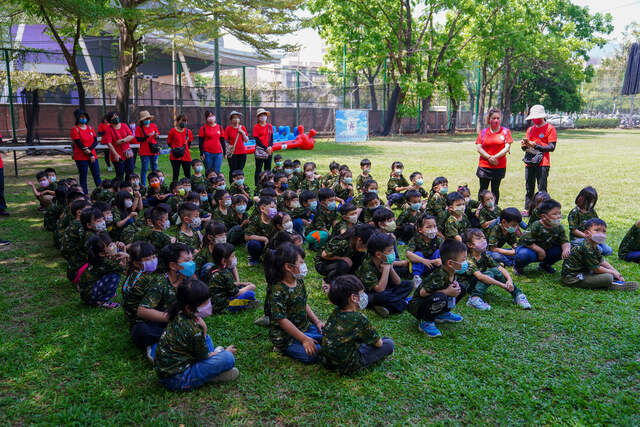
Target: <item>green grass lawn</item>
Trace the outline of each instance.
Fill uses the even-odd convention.
[[[240,379],[233,384],[207,386],[193,392],[178,394],[164,391],[146,357],[132,345],[122,311],[85,307],[65,277],[65,264],[53,246],[50,234],[43,231],[41,216],[25,182],[44,166],[55,165],[59,178],[76,173],[71,159],[65,156],[29,158],[21,161],[21,178],[13,178],[12,156],[5,155],[5,173],[11,218],[0,219],[0,236],[13,244],[0,252],[0,423],[5,424],[129,424],[169,425],[236,424],[320,425],[337,424],[504,424],[640,425],[640,294],[579,290],[562,287],[559,274],[548,276],[535,271],[515,280],[534,306],[531,312],[515,308],[506,292],[492,288],[487,297],[493,311],[480,313],[462,304],[455,310],[465,317],[463,324],[442,326],[443,337],[433,340],[418,332],[416,320],[407,313],[386,319],[367,313],[381,334],[395,339],[397,352],[381,364],[350,377],[341,377],[318,366],[305,366],[272,352],[267,330],[252,324],[261,311],[207,318],[210,333],[216,345],[236,344]],[[580,188],[591,184],[599,190],[598,214],[609,223],[608,242],[615,250],[627,230],[640,216],[638,161],[640,157],[640,131],[560,131],[558,148],[551,158],[550,194],[562,203],[565,218]],[[407,174],[419,169],[428,184],[438,174],[449,178],[450,188],[467,182],[477,192],[475,139],[473,135],[419,139],[394,138],[353,145],[319,142],[313,151],[290,151],[286,157],[315,161],[323,174],[334,159],[357,171],[362,157],[372,159],[374,177],[385,187],[392,160],[403,160]],[[524,171],[519,148],[509,158],[507,177],[502,186],[501,207],[523,207]],[[307,282],[312,308],[325,320],[333,308],[320,289],[320,277],[311,267]],[[248,268],[245,249],[241,248],[238,255],[241,277],[257,283],[259,299],[264,298],[264,276],[260,268]],[[610,259],[627,279],[640,279],[640,267],[618,261],[617,252]],[[161,167],[169,174],[168,159],[161,160]],[[250,158],[247,177],[251,177],[254,167]],[[307,263],[312,267],[312,254],[307,254]]]

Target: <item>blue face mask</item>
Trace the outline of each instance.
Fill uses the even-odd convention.
[[[327,209],[331,211],[335,211],[337,208],[337,204],[334,200],[334,202],[329,202],[327,205]]]
[[[455,270],[455,273],[458,274],[463,274],[467,271],[469,264],[467,260],[465,260],[465,261],[461,263],[461,266],[459,270]]]
[[[378,192],[378,190],[376,189],[371,189],[367,192],[377,194]]]
[[[206,202],[208,200],[208,196],[204,195],[202,196],[200,196],[200,201],[202,202]]]
[[[225,190],[226,188],[226,184],[222,184],[222,185],[217,186],[216,189],[221,190]]]
[[[83,117],[81,118],[80,118],[78,122],[81,124],[85,124],[87,123],[87,119]]]
[[[283,191],[288,189],[288,183],[281,183],[280,186],[281,190],[283,190]]]
[[[194,275],[196,269],[196,265],[194,261],[186,261],[188,262],[183,262],[178,264],[184,268],[178,272],[186,277],[190,277]]]
[[[293,170],[289,168],[285,168],[284,171],[285,174],[289,175],[293,173]]]
[[[311,201],[309,204],[309,208],[313,211],[315,211],[317,208],[317,201]]]
[[[392,264],[394,263],[396,259],[395,254],[393,251],[392,253],[384,255],[386,256],[386,263],[388,264]]]
[[[301,173],[302,168],[300,167],[296,167],[295,170],[295,172],[299,173],[300,171]]]
[[[147,126],[152,122],[149,120],[144,120],[143,123],[143,125]]]
[[[345,176],[344,181],[346,184],[351,184],[352,182],[352,177],[346,177]]]
[[[242,186],[244,183],[244,178],[240,178],[242,179],[238,179],[234,182],[239,186]]]
[[[234,207],[237,213],[243,214],[246,210],[246,205],[238,205]]]
[[[415,211],[419,211],[422,206],[422,203],[418,202],[411,204],[411,209]]]
[[[509,233],[515,233],[516,231],[516,227],[508,227],[506,231]]]

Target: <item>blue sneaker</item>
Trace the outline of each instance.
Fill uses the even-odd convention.
[[[447,312],[438,316],[435,318],[435,322],[440,323],[458,323],[463,321],[463,317],[460,315],[451,312]]]
[[[433,322],[421,322],[419,325],[419,331],[420,331],[426,334],[430,337],[433,338],[438,337],[442,335],[441,331],[437,328]]]
[[[404,246],[407,244],[404,241],[400,240],[397,241],[398,246]]]
[[[251,267],[259,265],[259,261],[257,261],[249,260],[248,263],[249,266]]]

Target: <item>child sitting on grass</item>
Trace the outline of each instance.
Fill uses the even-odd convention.
[[[39,211],[41,211],[48,207],[52,202],[52,201],[55,196],[55,184],[50,181],[48,175],[45,171],[41,171],[36,174],[36,179],[38,183],[38,189],[32,181],[30,181],[27,184],[31,187],[35,197],[37,198],[40,203]]]
[[[500,216],[501,210],[496,204],[495,197],[491,191],[487,190],[480,191],[479,198],[481,203],[481,207],[476,212],[477,217],[481,228],[484,234],[488,237],[490,231],[495,225],[497,223]]]
[[[512,295],[513,303],[524,309],[528,310],[532,308],[525,295],[513,282],[507,270],[497,264],[493,258],[486,252],[487,242],[483,233],[480,229],[472,228],[466,231],[464,237],[464,243],[468,246],[467,257],[470,266],[464,274],[470,296],[467,305],[483,311],[487,311],[491,309],[490,305],[486,303],[483,299],[490,285],[494,285],[504,289]]]
[[[414,234],[416,221],[421,216],[422,202],[420,193],[416,190],[410,189],[405,194],[405,199],[408,203],[408,207],[398,216],[397,223],[397,227],[394,233],[398,240],[398,244],[403,245],[411,239]]]
[[[371,161],[365,158],[360,161],[361,172],[356,179],[356,191],[361,193],[366,192],[365,188],[364,183],[369,180],[374,180],[373,176],[370,174],[371,166]]]
[[[439,248],[442,266],[425,278],[416,290],[408,306],[408,310],[419,322],[419,330],[434,338],[442,335],[441,331],[435,326],[435,322],[442,323],[461,323],[464,317],[450,312],[465,294],[465,290],[457,280],[457,275],[465,273],[468,267],[468,262],[466,258],[467,252],[466,245],[454,239],[446,239]]]
[[[581,244],[585,239],[584,226],[587,220],[594,218],[598,218],[595,208],[598,198],[597,192],[594,187],[589,186],[582,189],[575,200],[575,206],[568,215],[567,219],[569,226],[569,237],[571,245],[574,246]],[[598,246],[604,257],[613,254],[613,249],[602,242]]]
[[[158,343],[154,360],[155,370],[161,384],[168,389],[174,391],[183,391],[190,390],[200,387],[209,382],[227,382],[235,380],[239,374],[238,369],[234,367],[236,350],[234,346],[229,346],[225,349],[221,347],[214,348],[211,338],[207,333],[207,326],[203,318],[211,315],[211,304],[208,287],[202,282],[196,279],[191,279],[179,285],[176,292],[176,302],[169,312],[169,322]]]
[[[563,284],[572,287],[588,289],[631,290],[637,290],[638,286],[637,282],[627,282],[613,266],[603,259],[603,255],[598,246],[606,241],[607,224],[599,218],[591,218],[585,222],[583,228],[584,240],[581,244],[572,247],[569,257],[563,261],[561,276]]]
[[[404,192],[410,189],[412,187],[403,175],[403,164],[399,161],[392,162],[391,169],[390,178],[387,184],[387,189],[386,193],[387,201],[387,205],[390,209],[394,205],[401,205],[404,200]]]
[[[620,244],[619,249],[618,255],[620,259],[631,262],[640,262],[640,220],[638,220],[628,231],[624,237]]]
[[[432,183],[432,187],[430,191],[428,200],[425,209],[425,213],[435,217],[438,224],[444,221],[447,211],[447,201],[446,197],[448,193],[448,182],[447,178],[441,176],[435,178]]]
[[[202,235],[200,231],[201,221],[198,208],[194,203],[186,202],[180,205],[178,209],[178,214],[180,217],[180,228],[177,235],[176,241],[188,245],[192,250],[194,254],[197,254],[202,244]]]
[[[411,263],[411,272],[413,276],[414,287],[417,287],[422,281],[422,277],[429,274],[437,268],[441,266],[439,248],[443,241],[437,234],[437,229],[436,220],[433,216],[425,214],[419,217],[416,223],[416,232],[409,242],[406,251],[406,257]]]
[[[255,297],[256,286],[252,283],[246,282],[239,282],[237,279],[237,259],[235,255],[235,247],[229,243],[219,243],[214,246],[212,254],[213,263],[215,265],[209,273],[208,284],[211,295],[212,311],[216,314],[226,311],[235,312],[249,308],[254,308],[259,304]]]
[[[488,253],[494,260],[507,266],[513,266],[515,262],[515,255],[518,240],[517,231],[518,224],[523,220],[520,212],[517,208],[510,207],[501,211],[498,223],[490,229],[488,236]],[[511,248],[509,249],[503,248],[507,243]]]
[[[338,221],[336,196],[333,190],[328,188],[323,188],[318,191],[318,206],[313,219],[310,225],[305,232],[306,234],[306,240],[309,244],[311,249],[318,250],[322,248],[328,239],[332,228]]]
[[[463,195],[457,192],[450,193],[446,196],[447,202],[448,216],[443,224],[443,233],[446,238],[454,238],[461,242],[463,241],[462,237],[464,233],[470,226],[469,221],[465,214],[465,209],[466,207]]]
[[[336,278],[330,286],[329,299],[336,307],[330,316],[324,328],[322,343],[321,360],[324,366],[343,374],[353,373],[361,368],[369,366],[383,359],[393,353],[395,345],[392,339],[387,337],[381,338],[376,330],[364,314],[359,312],[368,306],[368,297],[360,280],[355,275],[344,275]]]

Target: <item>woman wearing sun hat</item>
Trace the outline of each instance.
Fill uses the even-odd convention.
[[[527,129],[526,136],[521,142],[522,150],[526,152],[523,160],[525,163],[525,174],[526,188],[525,209],[527,209],[534,195],[537,180],[538,190],[547,192],[547,183],[550,167],[550,153],[556,149],[557,137],[556,130],[554,126],[546,122],[546,113],[543,105],[535,105],[530,108],[529,114],[525,120],[531,120],[533,125]]]
[[[241,124],[242,114],[234,110],[229,115],[229,120],[231,124],[225,129],[225,133],[229,146],[233,149],[232,153],[227,150],[227,156],[229,164],[230,172],[237,170],[243,170],[246,162],[246,152],[245,143],[249,140],[246,128]]]
[[[158,160],[160,149],[157,139],[159,135],[159,131],[156,125],[151,122],[155,117],[145,110],[139,112],[139,117],[135,131],[136,140],[140,144],[139,153],[141,160],[141,184],[146,187],[146,177],[150,164],[152,172],[158,170]]]
[[[257,185],[259,176],[262,171],[271,169],[273,138],[273,130],[272,126],[268,121],[270,114],[270,112],[260,107],[255,114],[259,122],[253,127],[253,137],[256,142],[256,152],[254,153],[256,168],[255,166],[254,184]]]

